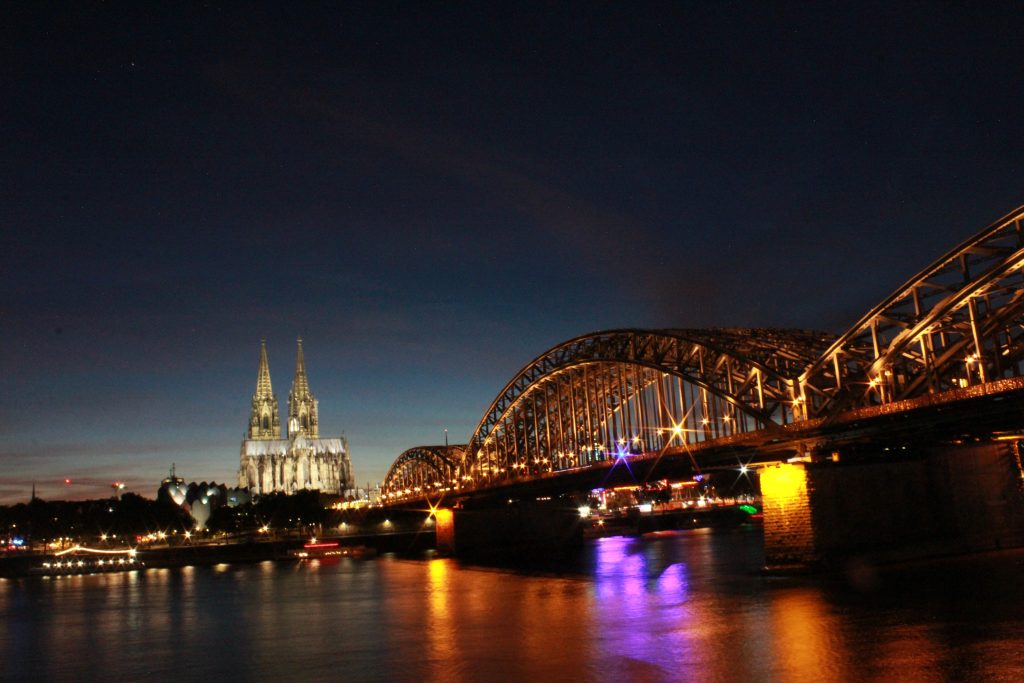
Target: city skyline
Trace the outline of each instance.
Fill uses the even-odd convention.
[[[398,454],[415,445],[465,441],[505,382],[539,353],[573,336],[613,328],[794,327],[840,332],[920,268],[1024,201],[1024,124],[1013,115],[1023,69],[1015,46],[1024,15],[1010,2],[979,8],[871,5],[815,7],[724,5],[573,6],[532,12],[484,7],[271,8],[13,8],[4,31],[8,83],[0,110],[11,131],[5,143],[2,272],[0,505],[27,500],[33,484],[44,499],[108,496],[113,480],[151,497],[173,461],[186,480],[235,482],[239,437],[246,429],[261,339],[266,339],[272,370],[280,378],[297,338],[303,337],[310,383],[320,402],[321,432],[348,436],[357,483],[377,483]]]

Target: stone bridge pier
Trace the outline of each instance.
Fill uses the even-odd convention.
[[[552,556],[579,546],[583,541],[583,529],[578,509],[565,499],[517,501],[509,504],[467,509],[438,509],[435,513],[436,522],[437,548],[439,552],[464,557],[481,557],[494,556],[532,558]]]
[[[854,462],[791,463],[767,467],[760,471],[764,515],[765,557],[768,569],[842,566],[848,560],[891,561],[1002,548],[1024,546],[1024,475],[1021,464],[1022,442],[997,442],[937,446],[897,458],[864,459]]]

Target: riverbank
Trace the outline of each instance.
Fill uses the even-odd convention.
[[[246,540],[242,541],[235,540],[219,543],[202,543],[157,547],[142,547],[135,549],[133,565],[123,565],[124,570],[143,568],[159,568],[221,564],[250,563],[278,559],[295,561],[289,555],[289,551],[301,549],[308,539],[266,540]],[[397,532],[392,534],[335,536],[323,537],[320,542],[336,542],[340,548],[370,547],[376,553],[410,554],[432,548],[434,544],[433,534],[410,532]],[[54,553],[34,553],[24,552],[0,557],[0,578],[14,578],[54,572],[40,572],[45,566],[68,561],[69,555],[58,556]],[[110,567],[104,568],[68,567],[68,573],[87,573],[112,571]]]

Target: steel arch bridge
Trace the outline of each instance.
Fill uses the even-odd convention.
[[[622,454],[659,450],[672,443],[691,443],[783,425],[793,420],[792,400],[795,377],[835,339],[824,333],[782,330],[725,329],[721,330],[619,330],[585,335],[561,344],[535,359],[518,373],[494,400],[470,440],[463,473],[473,481],[504,480],[587,466]]]
[[[524,367],[494,398],[465,447],[444,457],[412,455],[441,447],[412,449],[401,455],[384,482],[387,500],[403,499],[447,480],[451,489],[473,490],[590,468],[628,455],[704,446],[754,432],[781,434],[808,424],[827,424],[863,408],[897,408],[914,399],[960,392],[969,388],[998,387],[1001,380],[1023,377],[1024,337],[1024,210],[1022,206],[955,248],[903,285],[839,337],[820,332],[771,329],[723,329],[613,330],[580,336],[546,351]]]
[[[889,403],[990,382],[1001,378],[1020,377],[1024,330],[1024,235],[1022,231],[1024,207],[1020,207],[954,248],[910,280],[866,314],[800,375],[800,399],[808,417],[831,417],[848,409]]]
[[[446,492],[458,485],[459,466],[465,455],[465,445],[452,445],[450,446],[419,446],[407,450],[398,457],[389,470],[384,481],[384,491],[393,496],[419,496]]]

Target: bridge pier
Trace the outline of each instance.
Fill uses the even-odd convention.
[[[563,500],[518,501],[496,507],[446,510],[441,508],[435,512],[437,547],[439,552],[460,557],[538,557],[556,554],[579,545],[583,542],[582,526],[578,510]]]
[[[874,561],[891,561],[1024,545],[1024,481],[1018,442],[994,442],[933,447],[914,454],[849,462],[794,463],[768,467],[760,472],[764,517],[766,566],[773,569],[838,565],[854,557]]]

